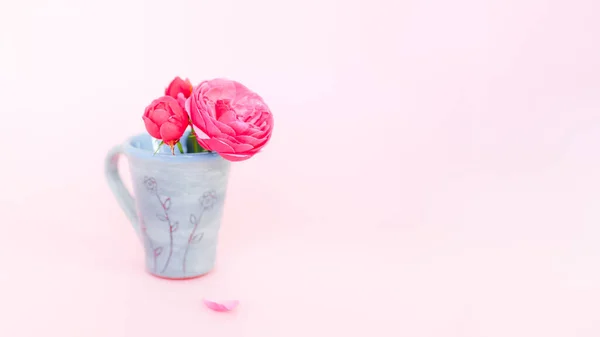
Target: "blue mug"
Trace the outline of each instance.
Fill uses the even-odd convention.
[[[133,225],[145,249],[145,261],[147,271],[156,276],[171,279],[184,279],[197,277],[206,274],[214,267],[218,235],[221,222],[230,168],[230,162],[213,152],[196,153],[172,154],[167,150],[154,153],[153,140],[148,134],[141,134],[131,138],[123,144],[112,149],[106,157],[105,170],[108,183],[121,207]],[[128,159],[133,185],[134,198],[124,186],[118,171],[118,159],[122,154]]]

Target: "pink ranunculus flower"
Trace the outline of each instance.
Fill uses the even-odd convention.
[[[249,159],[265,146],[270,139],[273,127],[273,118],[270,110],[261,97],[238,82],[225,79],[215,79],[199,83],[186,102],[186,109],[191,118],[197,138],[199,144],[206,149],[217,152],[224,158],[231,161],[239,161]]]
[[[192,84],[188,78],[184,80],[179,77],[175,77],[168,86],[165,90],[165,95],[170,96],[174,98],[179,102],[182,107],[184,107],[186,99],[191,95],[193,88]]]
[[[149,134],[156,139],[160,139],[173,150],[175,145],[180,139],[185,131],[189,123],[188,117],[186,113],[174,97],[164,96],[153,101],[150,105],[146,107],[143,118],[146,128]]]

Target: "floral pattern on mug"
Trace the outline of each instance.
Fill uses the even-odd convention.
[[[157,184],[155,179],[151,177],[144,177],[144,184],[146,188],[149,192],[155,192],[157,187]]]
[[[200,202],[203,208],[207,210],[212,208],[217,200],[216,191],[212,190],[204,193],[202,198]]]

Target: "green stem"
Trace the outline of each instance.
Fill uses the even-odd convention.
[[[164,143],[164,141],[161,141],[158,147],[157,146],[157,150],[154,152],[153,156],[157,154],[159,151],[161,147]]]
[[[198,153],[207,152],[207,150],[202,147],[198,142],[196,138],[196,135],[194,131],[193,126],[191,130],[191,131],[186,141],[186,144],[188,149],[188,153]]]

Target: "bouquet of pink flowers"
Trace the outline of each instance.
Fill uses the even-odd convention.
[[[246,160],[258,153],[270,140],[273,127],[273,118],[269,108],[260,96],[238,82],[222,79],[205,80],[194,87],[190,81],[176,77],[165,90],[164,96],[156,98],[146,108],[142,117],[148,134],[135,135],[109,151],[104,164],[107,180],[117,200],[132,224],[143,245],[146,270],[156,276],[169,279],[183,279],[197,277],[211,271],[216,261],[217,238],[224,208],[231,162]],[[118,169],[118,159],[122,156],[128,158],[133,190],[133,195],[126,189]],[[160,151],[163,145],[169,146],[170,150]]]
[[[215,152],[229,161],[240,161],[248,159],[260,151],[268,142],[271,136],[273,127],[273,119],[270,109],[260,96],[238,82],[225,79],[216,79],[204,81],[195,86],[187,79],[176,77],[165,90],[164,96],[157,98],[146,107],[143,117],[146,129],[153,138],[160,141],[159,147],[166,144],[174,156],[176,146],[180,153],[185,153],[181,141],[185,142],[188,153],[205,152]],[[181,139],[189,126],[192,130],[185,139]]]

